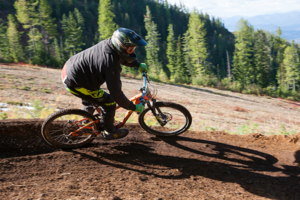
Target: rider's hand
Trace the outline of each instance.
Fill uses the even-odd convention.
[[[141,63],[139,67],[139,71],[142,72],[147,72],[148,68],[147,70],[147,65],[145,63]]]
[[[136,107],[135,111],[139,113],[143,112],[144,108],[145,107],[141,104],[137,104],[139,105],[136,105]]]

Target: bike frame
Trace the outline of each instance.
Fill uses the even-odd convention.
[[[145,105],[145,102],[153,98],[149,97],[151,96],[147,96],[147,76],[145,72],[143,72],[144,85],[142,89],[142,93],[135,96],[129,99],[132,102],[136,105],[141,104]],[[96,120],[91,122],[83,126],[77,130],[69,134],[71,136],[78,136],[77,132],[81,131],[83,129],[92,129],[92,127],[88,127],[91,125],[97,123],[99,123],[99,119]],[[115,126],[117,130],[118,129],[122,127],[123,127],[134,111],[132,110],[128,110],[123,119],[120,123]],[[98,108],[96,108],[96,109],[100,116],[101,114],[101,110]],[[122,107],[118,106],[117,105],[116,110],[121,108]],[[83,119],[78,121],[76,122],[80,122],[85,120],[87,119]],[[97,135],[101,133],[97,132],[95,134]]]

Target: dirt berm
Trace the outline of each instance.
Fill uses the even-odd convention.
[[[300,199],[300,135],[288,136],[269,136],[257,134],[241,135],[232,135],[222,132],[193,132],[189,131],[177,137],[167,138],[158,138],[147,133],[136,124],[126,125],[131,133],[125,138],[113,141],[105,141],[98,137],[89,147],[66,151],[52,148],[44,143],[40,135],[42,120],[1,120],[0,125],[0,199],[122,199],[210,199],[276,199],[295,200]]]

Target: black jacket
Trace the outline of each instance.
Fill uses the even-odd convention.
[[[112,44],[111,39],[107,39],[73,56],[66,62],[67,68],[67,76],[71,83],[72,87],[82,87],[92,91],[98,90],[101,85],[105,82],[112,98],[117,104],[126,109],[131,110],[135,110],[135,105],[126,97],[122,91],[122,84],[120,78],[120,74],[122,70],[120,64],[130,67],[139,67],[140,64],[137,60],[132,63],[127,63],[122,60],[119,55],[114,48]]]

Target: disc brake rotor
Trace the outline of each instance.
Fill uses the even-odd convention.
[[[164,113],[160,113],[159,112],[158,117],[165,122],[168,122],[172,120],[172,115],[170,113],[162,112]]]

